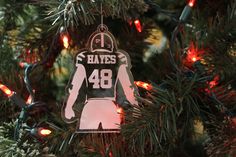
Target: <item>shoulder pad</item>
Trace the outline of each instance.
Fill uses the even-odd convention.
[[[78,66],[78,64],[83,64],[84,61],[86,57],[86,52],[88,51],[83,51],[79,53],[76,55],[76,66]]]
[[[121,52],[116,52],[118,57],[118,60],[120,64],[128,64],[128,60],[126,54],[125,54]]]

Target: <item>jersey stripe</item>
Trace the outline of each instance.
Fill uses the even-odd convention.
[[[81,58],[77,56],[77,60],[82,61],[82,58]]]
[[[85,58],[85,55],[83,54],[84,52],[81,53],[77,55],[80,57]]]

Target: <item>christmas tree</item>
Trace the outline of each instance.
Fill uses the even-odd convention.
[[[236,0],[230,0],[175,0],[52,0],[48,1],[24,0],[0,0],[0,59],[0,110],[0,157],[24,157],[46,156],[69,157],[93,157],[97,156],[108,157],[134,157],[138,156],[157,157],[236,157],[236,57]],[[138,105],[127,104],[119,112],[124,118],[120,133],[93,133],[83,134],[75,133],[75,124],[65,123],[61,117],[61,108],[66,96],[65,91],[67,84],[74,69],[74,59],[80,49],[84,48],[89,37],[101,23],[102,15],[104,18],[102,22],[108,26],[109,30],[115,37],[119,48],[128,52],[131,60],[133,77],[139,93],[136,97]]]

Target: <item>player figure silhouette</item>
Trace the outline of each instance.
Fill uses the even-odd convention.
[[[117,49],[117,45],[114,38],[105,25],[100,25],[97,30],[90,37],[87,45],[89,48],[78,53],[76,57],[76,69],[69,85],[69,94],[64,104],[62,115],[67,122],[69,122],[75,118],[75,111],[73,110],[73,106],[80,95],[79,91],[84,84],[86,92],[84,105],[77,128],[77,133],[94,133],[101,132],[99,133],[112,132],[119,132],[120,116],[117,112],[117,105],[122,105],[117,101],[119,97],[125,96],[125,98],[130,104],[137,105],[137,102],[135,98],[136,88],[134,84],[133,77],[130,70],[131,66],[129,57],[127,53],[121,50]]]

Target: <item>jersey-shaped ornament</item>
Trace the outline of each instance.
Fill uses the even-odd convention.
[[[66,122],[71,123],[78,120],[76,132],[81,133],[104,133],[119,132],[122,114],[117,113],[117,109],[128,103],[134,105],[138,105],[134,95],[137,94],[136,88],[134,84],[133,77],[130,71],[131,67],[130,58],[126,52],[118,49],[114,36],[110,33],[105,25],[100,25],[97,30],[90,37],[87,44],[87,48],[79,52],[76,56],[75,63],[76,67],[68,86],[68,96],[63,106],[62,115]],[[79,111],[75,107],[79,101],[79,105],[83,105],[81,113],[75,113]]]

